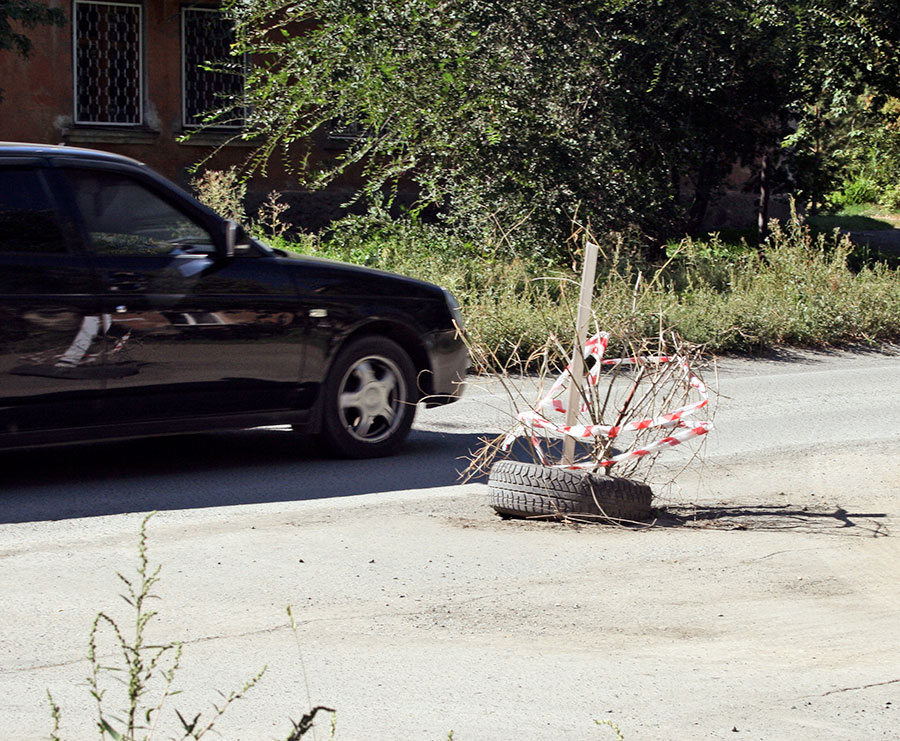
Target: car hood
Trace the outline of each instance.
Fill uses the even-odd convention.
[[[297,283],[321,295],[389,296],[396,300],[425,299],[444,301],[444,291],[438,286],[429,282],[385,271],[324,258],[277,250],[278,258],[292,274]]]

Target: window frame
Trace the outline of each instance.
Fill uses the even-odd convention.
[[[188,13],[212,13],[222,17],[222,7],[183,5],[180,10],[181,97],[181,122],[184,130],[195,130],[201,128],[208,128],[233,131],[239,131],[245,128],[247,108],[243,107],[243,115],[238,123],[214,123],[208,124],[201,121],[192,121],[188,119],[201,118],[207,111],[190,113],[188,107],[187,78],[188,74],[187,63],[187,28],[186,17]],[[246,88],[246,76],[249,64],[248,58],[245,54],[241,60],[243,71],[242,89]],[[237,57],[228,57],[232,59],[237,62]]]
[[[76,125],[84,125],[102,127],[133,127],[143,125],[145,118],[145,82],[144,77],[145,71],[144,46],[144,9],[142,3],[117,0],[73,0],[72,9],[72,60],[73,82],[73,120]],[[79,40],[78,29],[78,15],[79,7],[88,5],[114,6],[131,8],[137,10],[137,81],[138,85],[137,94],[137,120],[125,122],[107,121],[97,121],[79,118],[79,80],[78,57]]]

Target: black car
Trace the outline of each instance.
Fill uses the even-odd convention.
[[[432,284],[374,270],[274,250],[246,235],[238,223],[224,219],[140,163],[117,155],[77,148],[0,143],[0,448],[100,439],[282,424],[320,435],[337,453],[357,458],[394,453],[409,431],[418,401],[435,406],[458,398],[469,359],[461,337],[458,305],[449,293]]]

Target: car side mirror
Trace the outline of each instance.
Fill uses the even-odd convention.
[[[234,257],[238,231],[241,228],[237,221],[229,219],[224,222],[224,238],[222,248],[219,252],[219,256],[226,259]]]

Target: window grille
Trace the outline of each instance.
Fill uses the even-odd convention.
[[[106,124],[140,124],[143,118],[142,89],[141,6],[133,4],[76,0],[74,8],[75,90],[75,123]]]
[[[207,116],[223,107],[227,100],[242,97],[246,73],[245,60],[230,56],[230,49],[235,40],[233,23],[218,10],[199,8],[182,8],[183,105],[184,125],[189,127],[204,124],[235,128],[243,126],[244,110],[239,108],[220,115],[217,120],[207,121]]]
[[[334,121],[328,133],[329,139],[338,142],[352,143],[369,137],[372,134],[370,128],[357,122],[350,123],[338,121]]]

